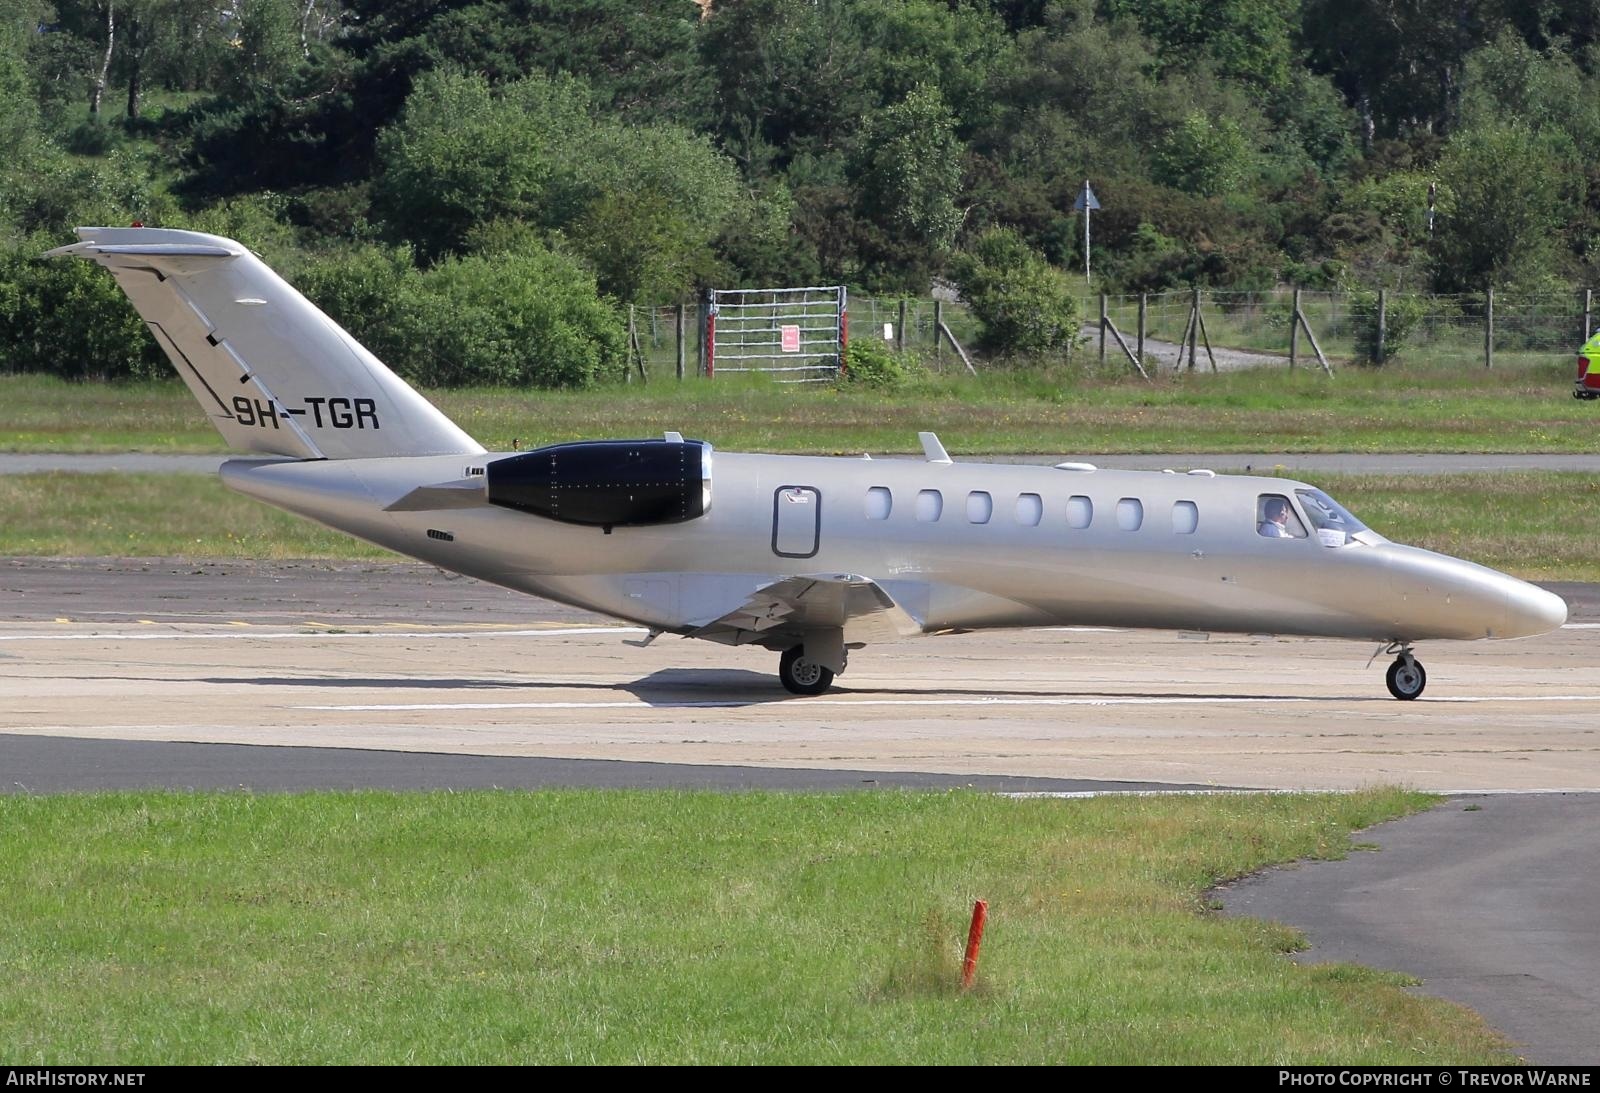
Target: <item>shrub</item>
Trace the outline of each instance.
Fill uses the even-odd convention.
[[[876,390],[895,390],[918,378],[922,371],[919,363],[913,356],[893,350],[884,340],[870,336],[849,341],[844,354],[844,371],[840,378],[840,384],[861,386]]]
[[[34,236],[0,253],[0,371],[48,373],[68,379],[145,379],[170,374],[167,362],[141,320],[112,278],[94,264],[77,260],[46,260],[39,257],[44,250],[67,241]]]
[[[1354,322],[1356,345],[1360,359],[1366,363],[1379,364],[1397,359],[1426,314],[1423,299],[1413,295],[1389,294],[1385,302],[1383,360],[1379,359],[1378,293],[1358,290],[1350,295],[1350,311]]]
[[[476,256],[446,260],[422,275],[401,323],[409,348],[404,372],[426,386],[505,385],[547,388],[584,387],[603,377],[618,375],[625,366],[625,324],[613,304],[598,297],[593,277],[568,257],[546,250],[486,257]]]
[[[953,270],[962,294],[983,325],[983,343],[990,348],[1005,353],[1035,354],[1068,351],[1078,340],[1080,323],[1077,301],[1070,291],[1068,277],[1025,244],[1015,232],[1001,228],[987,231],[968,252],[958,255]]]

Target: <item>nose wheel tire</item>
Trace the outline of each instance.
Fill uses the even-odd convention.
[[[1386,677],[1387,688],[1393,697],[1400,700],[1413,700],[1422,694],[1426,685],[1426,673],[1421,663],[1409,656],[1401,656],[1395,660],[1388,670]]]
[[[805,659],[803,646],[795,646],[784,652],[780,658],[779,678],[786,690],[798,695],[821,695],[831,687],[836,674],[827,668]]]

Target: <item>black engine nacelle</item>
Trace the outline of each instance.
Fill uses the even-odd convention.
[[[489,462],[486,467],[486,495],[489,503],[572,524],[603,527],[660,525],[689,521],[704,515],[710,508],[712,445],[704,441],[662,440],[591,441],[560,444]]]

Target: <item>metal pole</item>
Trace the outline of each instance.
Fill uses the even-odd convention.
[[[709,306],[711,290],[706,290],[700,297],[697,303],[697,376],[707,376],[707,340],[705,336],[709,319]]]
[[[1188,341],[1188,351],[1189,357],[1188,370],[1193,371],[1196,366],[1197,349],[1196,340],[1198,333],[1198,322],[1200,310],[1200,289],[1196,286],[1192,288],[1191,305],[1191,318]]]
[[[1387,290],[1379,288],[1377,305],[1376,358],[1375,363],[1381,366],[1386,361],[1386,332]]]
[[[1090,266],[1090,223],[1091,211],[1086,202],[1084,210],[1084,237],[1085,273],[1086,285],[1091,281]]]
[[[686,331],[687,309],[685,305],[680,303],[677,307],[676,316],[676,377],[680,382],[684,379],[686,359]]]
[[[942,342],[941,331],[943,327],[942,308],[942,300],[936,298],[934,302],[934,332],[936,367],[942,368]]]
[[[1293,291],[1293,311],[1291,323],[1291,332],[1289,352],[1289,366],[1292,371],[1296,368],[1297,362],[1300,326],[1303,321],[1301,310],[1301,288],[1297,287]]]
[[[905,347],[905,329],[907,317],[907,301],[902,297],[899,302],[898,315],[898,324],[896,330],[896,350],[903,352]]]
[[[1591,324],[1592,308],[1592,289],[1586,289],[1584,293],[1583,316],[1583,341],[1586,343],[1592,332]]]
[[[1492,369],[1493,363],[1494,317],[1494,291],[1491,286],[1486,293],[1485,354],[1485,369]]]
[[[1099,297],[1100,304],[1099,309],[1099,363],[1103,365],[1106,360],[1108,313],[1108,297],[1106,293],[1102,292]],[[1087,217],[1087,208],[1085,212]]]
[[[1147,329],[1147,293],[1141,293],[1139,299],[1137,339],[1137,355],[1141,368],[1143,357],[1145,353],[1145,344]]]

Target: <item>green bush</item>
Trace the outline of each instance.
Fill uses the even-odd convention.
[[[1351,294],[1349,302],[1359,359],[1367,363],[1380,364],[1397,359],[1425,316],[1425,306],[1422,299],[1413,295],[1389,294],[1386,299],[1382,360],[1379,356],[1378,293],[1358,290]]]
[[[447,259],[427,271],[416,270],[406,249],[369,246],[312,262],[301,283],[308,296],[401,376],[425,386],[487,385],[550,388],[581,387],[622,371],[625,360],[625,324],[614,305],[598,296],[592,275],[568,257],[530,244],[515,251]]]
[[[962,294],[983,326],[983,343],[990,349],[1004,353],[1039,354],[1068,351],[1078,341],[1080,324],[1077,301],[1071,292],[1069,278],[1024,243],[1016,233],[1004,228],[987,231],[969,251],[957,256],[953,270]]]
[[[910,355],[893,350],[886,342],[876,337],[870,336],[849,341],[844,354],[844,370],[840,378],[840,384],[866,387],[875,390],[896,390],[921,376],[922,370],[918,361]]]
[[[77,260],[46,260],[39,257],[45,249],[70,241],[34,236],[0,252],[0,371],[15,373],[48,373],[67,379],[144,379],[169,375],[169,366],[145,326],[112,278],[94,264]]]

